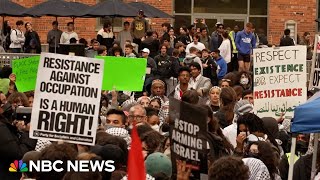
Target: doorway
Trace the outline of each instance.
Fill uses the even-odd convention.
[[[209,34],[216,30],[215,24],[218,22],[220,22],[224,24],[225,28],[227,28],[229,27],[232,31],[235,25],[238,25],[240,30],[242,30],[243,29],[246,22],[247,17],[245,15],[233,16],[214,14],[195,14],[191,20],[194,25],[199,28],[203,27],[203,22],[202,24],[203,18],[209,30]]]

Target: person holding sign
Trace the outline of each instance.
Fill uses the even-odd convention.
[[[245,29],[242,31],[237,33],[237,35],[235,41],[238,52],[238,57],[239,71],[249,71],[250,69],[250,65],[252,49],[256,47],[256,41],[255,37],[252,32],[253,26],[253,24],[249,22],[248,24],[247,22]]]

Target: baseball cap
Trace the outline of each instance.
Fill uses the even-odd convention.
[[[166,155],[162,153],[157,152],[149,155],[145,161],[146,172],[152,176],[159,173],[164,173],[166,176],[171,177],[172,175],[172,164],[170,159]]]
[[[218,22],[214,25],[218,26],[219,25],[224,25],[220,22]]]
[[[145,48],[140,51],[143,52],[150,54],[150,50],[147,48]]]

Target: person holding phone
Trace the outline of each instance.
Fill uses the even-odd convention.
[[[29,151],[34,150],[36,146],[37,140],[29,138],[29,127],[30,121],[24,121],[24,119],[17,119],[12,117],[13,113],[18,107],[22,105],[28,107],[29,105],[27,97],[22,93],[17,92],[10,95],[8,99],[8,103],[1,108],[7,107],[5,111],[9,111],[8,113],[4,113],[0,114],[0,157],[1,161],[0,166],[0,179],[19,179],[22,174],[16,173],[12,173],[8,172],[8,165],[15,160],[22,158],[25,153]]]

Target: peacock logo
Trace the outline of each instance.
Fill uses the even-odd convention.
[[[26,163],[25,163],[21,160],[14,160],[14,162],[10,164],[9,171],[10,172],[28,172],[28,168]]]

